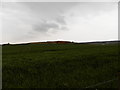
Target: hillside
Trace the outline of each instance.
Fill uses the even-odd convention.
[[[120,69],[120,64],[119,66],[120,61],[118,59],[118,44],[107,44],[103,45],[99,44],[30,44],[26,45],[22,44],[23,45],[3,45],[2,49],[3,53],[2,57],[3,57],[2,63],[3,69],[2,76],[3,74],[3,88],[61,88],[65,87],[70,88],[86,88],[86,87],[111,80],[114,80],[107,83],[101,85],[90,87],[93,88],[117,88],[117,78],[117,74]]]

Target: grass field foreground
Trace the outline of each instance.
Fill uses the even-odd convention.
[[[3,82],[3,88],[59,88],[63,87],[72,88],[82,88],[102,82],[117,78],[117,73],[120,69],[120,62],[118,59],[118,44],[108,44],[104,45],[98,44],[30,44],[26,45],[6,45],[2,47],[2,65],[3,71],[2,69],[3,78],[2,76]],[[117,88],[118,81],[116,80],[111,82],[93,87],[94,88]]]

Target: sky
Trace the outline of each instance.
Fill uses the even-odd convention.
[[[52,41],[61,40],[68,41],[81,42],[96,41],[117,40],[118,38],[118,3],[116,2],[3,2],[0,14],[0,16],[2,20],[0,25],[2,25],[2,39],[0,43],[12,43],[31,42]]]

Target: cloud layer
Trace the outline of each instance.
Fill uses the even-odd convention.
[[[78,3],[73,3],[66,2],[62,3],[62,2],[53,3],[33,2],[21,2],[17,3],[13,2],[4,2],[2,5],[2,12],[0,12],[0,14],[2,17],[2,29],[3,43],[9,42],[13,43],[22,42],[36,41],[49,40],[56,40],[60,39],[64,40],[83,41],[98,40],[102,40],[117,39],[117,21],[118,17],[117,8],[117,3],[90,3],[86,2],[85,4],[84,2]]]

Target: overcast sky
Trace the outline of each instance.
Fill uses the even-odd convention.
[[[62,40],[66,40],[80,42],[88,41],[117,40],[118,38],[118,3],[116,2],[75,2],[77,3],[71,2],[21,2],[5,2],[3,3],[2,4],[2,12],[0,12],[0,14],[2,17],[2,42],[0,42],[1,43],[8,43],[6,42],[13,43],[27,42],[36,41],[43,41]]]

